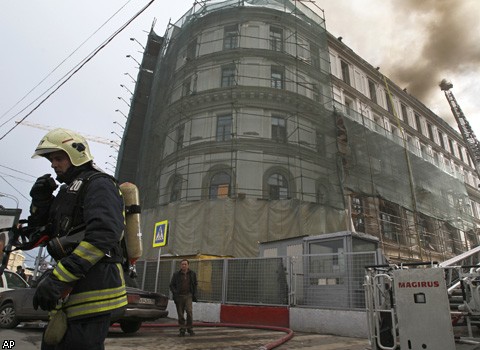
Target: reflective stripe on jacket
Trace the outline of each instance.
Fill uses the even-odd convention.
[[[68,318],[73,318],[88,315],[109,312],[127,305],[127,299],[125,287],[125,282],[123,278],[123,272],[120,264],[101,263],[97,266],[105,271],[108,270],[113,270],[109,272],[121,278],[122,282],[120,286],[111,288],[103,288],[107,283],[102,283],[102,281],[97,281],[97,285],[103,285],[102,287],[92,290],[87,290],[83,292],[79,292],[70,295],[62,307]]]

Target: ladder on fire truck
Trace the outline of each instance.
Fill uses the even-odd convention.
[[[463,138],[466,143],[468,153],[473,162],[477,175],[480,179],[480,143],[477,139],[469,123],[450,89],[453,88],[453,84],[445,79],[443,79],[439,85],[441,89],[444,93],[450,105],[453,114],[456,120],[459,129]]]

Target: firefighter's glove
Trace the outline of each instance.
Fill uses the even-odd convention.
[[[36,207],[48,206],[52,198],[52,194],[58,186],[55,181],[50,174],[45,174],[37,179],[31,189],[30,194],[32,198],[32,204]]]
[[[36,311],[39,307],[43,310],[50,311],[56,308],[58,302],[62,297],[66,295],[71,288],[67,283],[60,281],[50,274],[50,275],[43,279],[38,285],[35,294],[33,298],[33,306]]]

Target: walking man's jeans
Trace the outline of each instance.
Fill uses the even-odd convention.
[[[177,311],[179,328],[180,328],[180,332],[185,332],[186,330],[190,332],[192,329],[193,318],[192,309],[192,293],[187,295],[179,295],[175,298],[175,302]],[[186,318],[184,317],[186,313]]]

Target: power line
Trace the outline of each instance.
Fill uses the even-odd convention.
[[[30,174],[17,170],[13,168],[8,167],[0,164],[0,167],[2,167],[15,172],[25,175],[30,177],[35,178],[35,176],[33,176]]]
[[[9,178],[24,182],[32,184],[31,183],[34,181],[30,180],[29,180],[12,175],[7,173],[1,172],[0,171],[0,175],[2,175]]]
[[[30,201],[30,198],[28,198],[19,191],[9,182],[5,179],[6,178],[0,175],[0,178],[4,180],[11,188],[21,196],[28,201]]]
[[[36,110],[57,91],[68,81],[94,57],[107,45],[119,34],[132,22],[150,6],[155,0],[152,0],[146,5],[130,19],[110,36],[107,40],[98,47],[88,56],[78,64],[63,77],[62,76],[63,81],[52,91],[42,100],[29,112],[25,116],[18,121],[21,123],[26,119]],[[0,140],[2,140],[20,124],[16,122],[16,124],[0,137]],[[24,111],[27,107],[8,120],[9,122],[20,113]],[[2,127],[5,123],[1,125]]]
[[[82,135],[86,140],[91,141],[98,143],[109,145],[111,144],[112,140],[100,137],[81,133],[81,137]],[[24,121],[22,122],[15,122],[18,124],[35,128],[43,130],[52,130],[56,128],[52,126],[51,126],[34,123]]]
[[[0,119],[2,119],[12,110],[24,100],[39,86],[58,69],[89,40],[101,29],[114,17],[132,0],[128,0],[127,2],[109,18],[96,30],[86,39],[73,51],[64,59],[49,73],[38,83],[19,100],[13,106],[0,116]],[[4,125],[27,108],[30,106],[42,96],[47,92],[44,92],[37,98],[16,114],[11,118],[5,122],[0,125],[0,127]],[[47,91],[51,89],[50,87]]]

